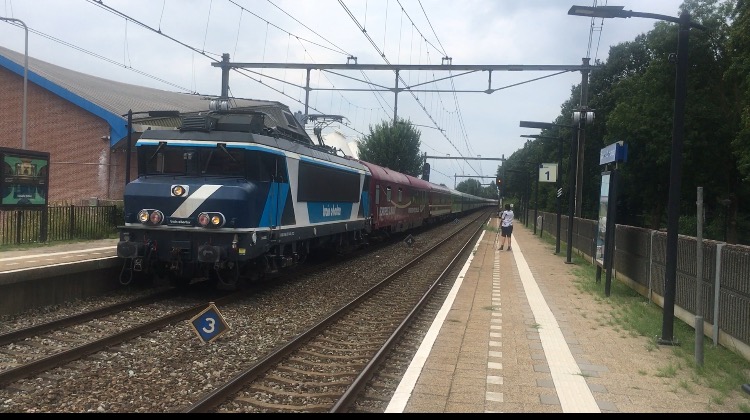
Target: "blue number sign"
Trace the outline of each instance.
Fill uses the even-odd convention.
[[[219,311],[215,306],[213,302],[211,302],[208,307],[190,320],[190,323],[197,335],[205,342],[212,342],[230,329],[230,328]]]

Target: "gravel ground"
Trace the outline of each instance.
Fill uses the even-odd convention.
[[[22,380],[0,389],[0,412],[174,412],[183,409],[205,393],[228,379],[242,367],[252,363],[283,341],[292,337],[308,325],[323,317],[335,307],[351,300],[376,281],[390,274],[393,270],[442,238],[458,230],[461,224],[448,223],[426,232],[413,235],[416,241],[411,247],[398,243],[338,265],[318,274],[279,283],[238,303],[219,308],[231,330],[212,343],[203,343],[186,321],[128,342],[36,377]],[[135,298],[132,292],[122,292],[37,310],[0,319],[0,332],[12,330],[121,300]]]

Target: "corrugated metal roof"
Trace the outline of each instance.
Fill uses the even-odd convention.
[[[215,97],[174,92],[118,82],[71,70],[28,56],[28,81],[44,88],[102,118],[110,124],[111,132],[111,146],[127,135],[127,118],[123,116],[130,110],[137,112],[165,110],[174,110],[184,113],[207,111],[209,107],[209,101]],[[24,54],[0,46],[0,66],[24,77]],[[252,107],[273,104],[284,105],[274,101],[235,99],[233,106],[242,107]],[[132,121],[140,121],[135,114]],[[139,115],[147,120],[148,116]]]

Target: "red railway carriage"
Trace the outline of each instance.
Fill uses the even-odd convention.
[[[452,212],[452,206],[454,199],[452,190],[444,186],[430,183],[429,202],[429,217],[430,221],[436,221],[448,218]]]
[[[371,177],[369,186],[370,208],[370,214],[372,218],[372,230],[387,233],[400,232],[420,226],[428,216],[428,194],[430,183],[369,162],[359,161],[371,171]]]

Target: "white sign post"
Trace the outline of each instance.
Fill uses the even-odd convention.
[[[558,170],[558,165],[555,163],[541,163],[539,167],[539,182],[550,182],[554,183],[557,182]]]

